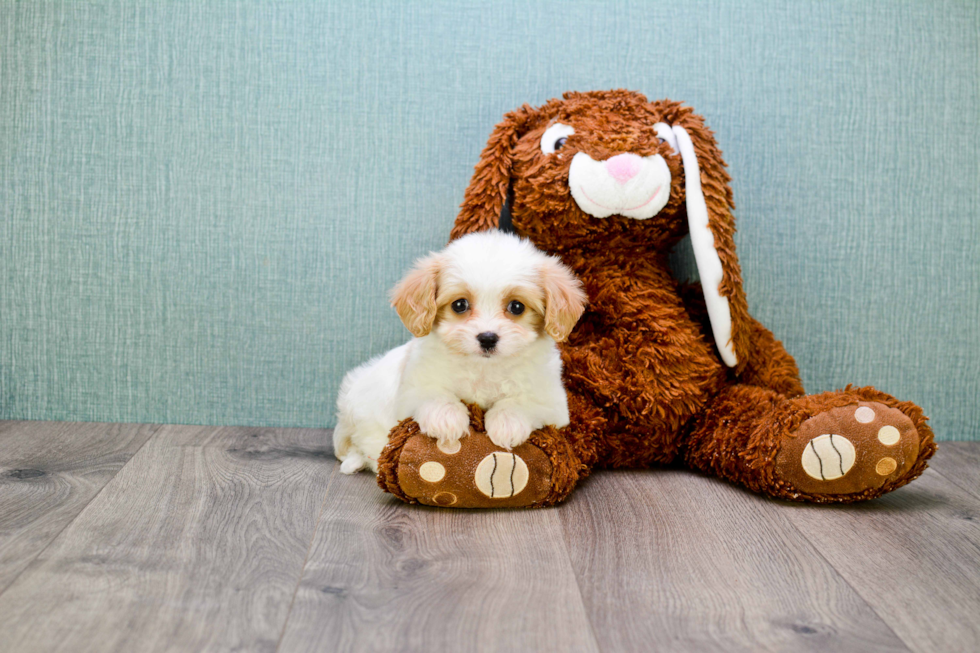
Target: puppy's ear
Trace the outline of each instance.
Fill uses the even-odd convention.
[[[583,313],[587,303],[587,297],[580,282],[568,268],[553,257],[549,257],[539,270],[541,284],[545,297],[545,331],[558,343],[566,339]]]
[[[431,255],[416,262],[414,268],[391,290],[391,304],[396,310],[403,323],[415,337],[422,337],[429,334],[434,324],[437,311],[436,293],[438,277],[442,262],[438,255]]]
[[[482,153],[464,197],[461,207],[449,240],[454,240],[469,233],[497,228],[507,199],[511,176],[514,149],[522,135],[527,131],[529,123],[537,114],[537,110],[526,104],[516,110],[508,113],[494,129]]]

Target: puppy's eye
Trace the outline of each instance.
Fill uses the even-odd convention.
[[[457,314],[461,314],[467,311],[469,307],[468,300],[461,298],[454,301],[451,305],[452,310]]]
[[[561,149],[565,144],[567,138],[575,133],[574,127],[560,123],[555,123],[546,130],[542,137],[540,145],[542,152],[547,155],[553,154],[557,150]]]
[[[516,315],[521,315],[525,309],[525,305],[517,300],[512,300],[508,305],[507,309],[511,314]]]

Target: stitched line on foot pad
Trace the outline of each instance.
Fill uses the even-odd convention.
[[[820,467],[820,472],[821,480],[826,480],[823,471],[822,459],[817,452],[811,439],[808,446],[811,448],[817,459]]]
[[[494,484],[493,480],[497,466],[497,458],[495,452],[492,456],[494,465],[493,466],[493,470],[491,473],[490,479],[491,491],[490,497],[494,498],[495,493]]]
[[[834,437],[832,434],[830,437],[830,443],[835,452],[838,456],[839,460],[839,465],[841,476],[845,475],[843,468],[843,459],[841,454],[834,444]]]

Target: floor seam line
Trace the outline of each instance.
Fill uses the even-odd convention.
[[[89,505],[93,502],[103,493],[105,489],[116,477],[138,454],[142,449],[162,431],[166,429],[166,425],[154,425],[158,427],[137,449],[116,472],[112,474],[93,496],[83,505],[75,516],[70,519],[31,559],[29,563],[2,588],[0,588],[0,597],[16,583],[16,582],[30,567],[62,534],[71,524],[73,524]]]
[[[946,474],[938,467],[934,465],[930,465],[929,467],[945,480],[960,490],[966,493],[976,499],[980,499],[980,493],[977,492],[960,484],[961,483],[957,479]]]
[[[811,538],[796,525],[791,516],[783,520],[791,527],[809,544],[812,549],[834,572],[841,580],[867,607],[895,637],[899,641],[904,645],[907,651],[914,653],[917,649],[913,648],[911,644],[898,634],[892,626],[885,618],[864,596],[855,585],[853,585],[840,569],[839,569],[825,556],[823,552]]]
[[[579,599],[589,627],[589,632],[595,645],[595,650],[601,653],[604,649],[600,644],[582,592],[582,585],[579,576],[572,562],[568,541],[565,535],[565,529],[561,520],[560,511],[567,506],[567,502],[556,507],[556,523],[561,532],[561,539],[562,547],[565,553]]]
[[[328,498],[339,469],[339,464],[334,464],[332,472],[327,484],[318,514],[317,520],[311,535],[310,540],[290,602],[278,640],[275,649],[276,653],[280,650],[288,625],[297,594],[303,580],[312,549],[316,541],[316,537],[326,508]]]

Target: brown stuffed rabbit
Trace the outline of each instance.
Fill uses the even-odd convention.
[[[459,507],[538,506],[561,502],[594,467],[638,467],[679,462],[774,497],[811,502],[850,502],[878,497],[919,477],[937,446],[920,408],[868,387],[805,396],[794,360],[771,333],[749,315],[735,250],[730,179],[712,133],[691,109],[669,100],[650,102],[637,92],[618,91],[567,94],[536,109],[526,105],[508,114],[491,135],[466,194],[451,237],[498,227],[511,228],[544,251],[557,255],[580,276],[589,297],[589,308],[562,348],[571,423],[562,429],[545,428],[512,452],[504,452],[483,435],[481,410],[472,406],[471,432],[458,453],[445,454],[410,419],[396,426],[379,465],[380,486],[407,501]],[[679,283],[670,272],[667,253],[689,232],[702,284],[697,288]],[[438,484],[419,477],[419,466],[435,459],[449,471]],[[487,485],[482,473],[510,490],[492,497],[479,489]],[[505,484],[519,468],[520,483]]]

